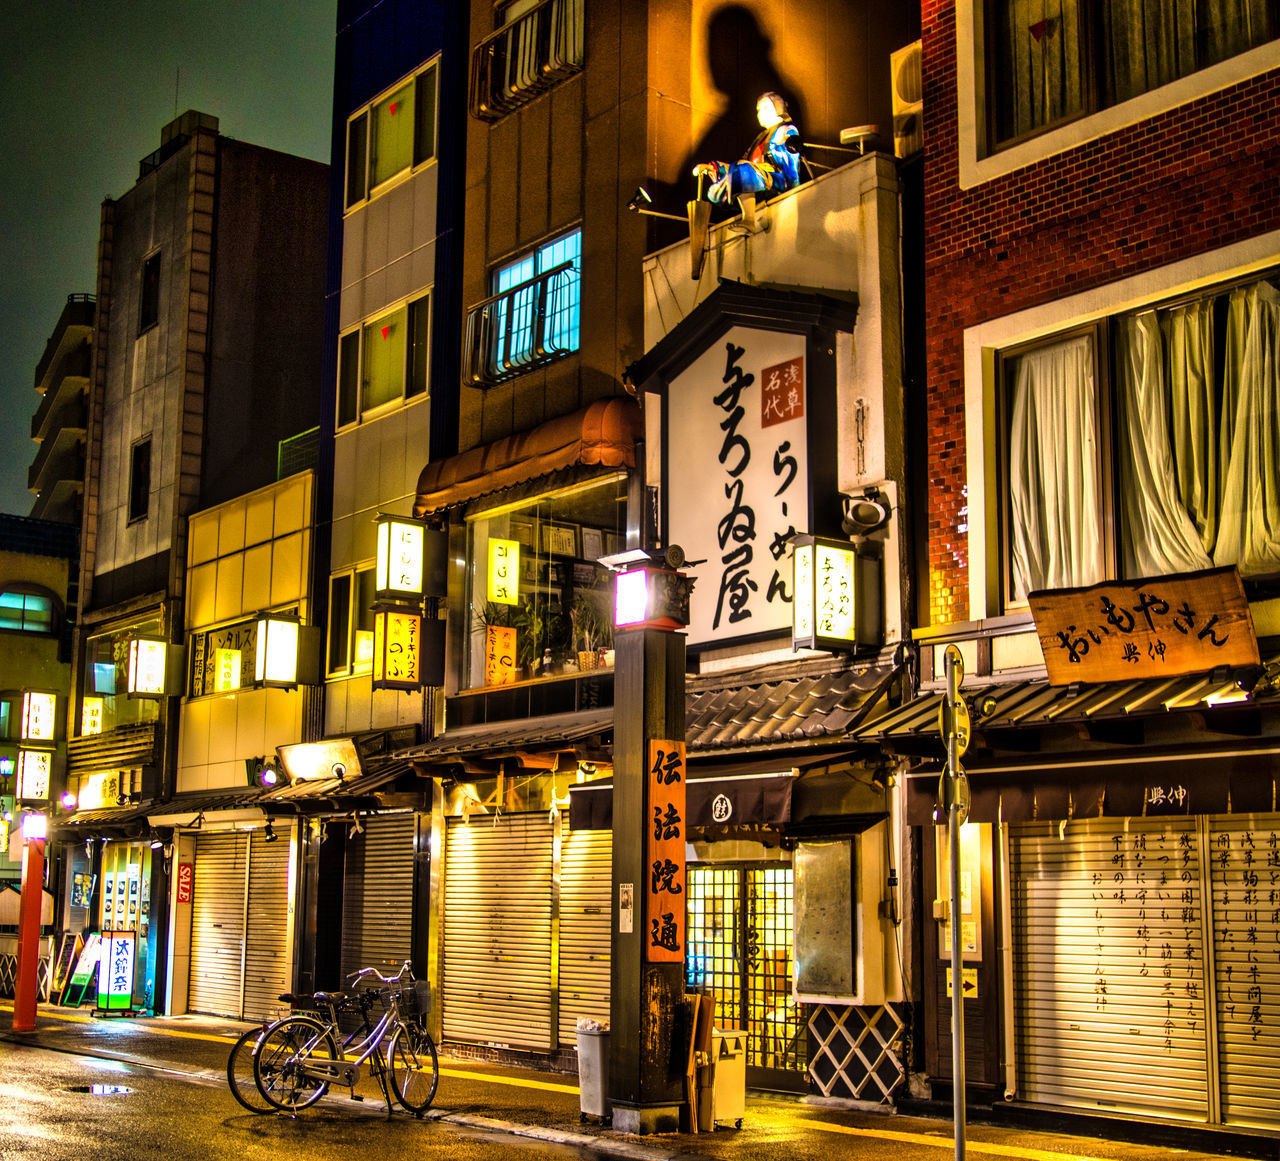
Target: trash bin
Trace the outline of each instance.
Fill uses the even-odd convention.
[[[710,1128],[732,1121],[740,1129],[745,1112],[745,1032],[741,1030],[723,1029],[713,1030],[711,1058],[712,1075],[710,1116],[706,1119]],[[702,1119],[700,1108],[700,1124]]]
[[[576,1033],[577,1041],[581,1120],[585,1121],[589,1115],[602,1118],[609,1116],[609,1031],[607,1022],[579,1019]]]

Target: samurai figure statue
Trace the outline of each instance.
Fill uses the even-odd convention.
[[[766,92],[757,101],[757,119],[762,128],[742,160],[730,163],[715,161],[699,163],[693,167],[693,176],[711,180],[706,196],[713,203],[724,203],[732,198],[763,193],[767,196],[785,191],[798,184],[800,177],[799,132],[789,117],[785,101],[776,92]]]

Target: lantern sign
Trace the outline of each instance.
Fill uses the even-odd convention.
[[[23,841],[46,840],[48,832],[48,820],[46,815],[36,812],[23,814],[21,825],[21,837]]]
[[[103,697],[85,696],[82,703],[82,711],[81,732],[82,736],[90,736],[102,733],[104,709],[105,703]]]
[[[421,670],[422,614],[416,608],[386,607],[375,609],[374,628],[373,689],[417,690],[422,687]]]
[[[493,603],[515,605],[519,599],[520,542],[495,538],[488,541],[488,559],[487,599]]]
[[[19,750],[16,797],[20,800],[47,800],[49,796],[52,756],[49,751]]]
[[[650,739],[648,745],[645,846],[645,887],[646,905],[643,938],[646,961],[685,963],[686,866],[686,758],[684,741]]]
[[[804,648],[835,651],[852,650],[861,640],[856,614],[859,594],[858,560],[851,544],[806,535],[793,537],[793,650]]]
[[[375,587],[377,598],[416,598],[422,596],[424,588],[425,528],[420,522],[407,518],[382,515],[378,517]]]
[[[619,628],[655,628],[675,631],[689,624],[689,597],[695,579],[681,573],[655,567],[642,566],[618,572],[615,582],[615,626]]]
[[[254,676],[255,684],[265,686],[291,687],[297,684],[299,632],[299,624],[296,619],[264,615],[258,619],[256,630],[256,652]]]
[[[98,1009],[104,1011],[118,1012],[131,1010],[135,964],[135,932],[129,930],[103,931],[98,978]]]
[[[23,697],[22,726],[22,739],[31,742],[53,742],[55,737],[56,707],[56,694],[51,692],[25,691]]]
[[[166,667],[169,644],[162,638],[138,637],[129,640],[129,647],[126,691],[130,697],[155,698],[164,697],[166,690]]]

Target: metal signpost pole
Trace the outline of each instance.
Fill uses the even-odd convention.
[[[965,1084],[963,986],[960,829],[967,816],[968,797],[967,782],[959,764],[959,756],[967,746],[969,729],[967,707],[960,696],[960,686],[964,676],[962,656],[953,644],[945,651],[944,662],[947,684],[946,701],[943,708],[943,730],[946,747],[946,762],[942,800],[947,812],[949,856],[949,904],[952,1011],[953,1077],[953,1106],[956,1161],[963,1161],[965,1154]]]

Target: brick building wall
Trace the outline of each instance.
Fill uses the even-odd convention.
[[[927,408],[929,430],[928,497],[928,614],[931,625],[966,620],[969,610],[963,331],[979,322],[1096,287],[1280,228],[1280,70],[1267,72],[965,190],[959,188],[956,6],[947,0],[926,0],[922,11],[925,165]]]

